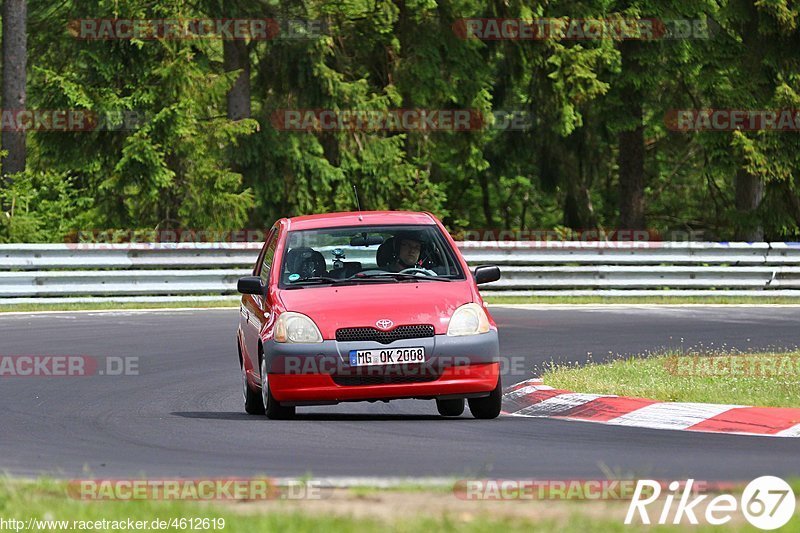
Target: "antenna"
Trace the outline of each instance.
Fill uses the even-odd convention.
[[[363,217],[360,212],[361,212],[361,207],[359,199],[358,194],[357,188],[355,184],[353,184],[353,189],[356,203],[357,209],[359,212],[359,221],[363,221]]]

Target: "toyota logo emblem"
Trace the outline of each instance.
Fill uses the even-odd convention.
[[[387,330],[393,326],[393,322],[391,320],[385,319],[381,319],[376,322],[376,326],[380,329],[383,330]]]

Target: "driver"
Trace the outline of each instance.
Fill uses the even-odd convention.
[[[388,270],[394,272],[399,272],[405,269],[413,267],[418,267],[418,263],[420,256],[422,247],[422,243],[415,234],[403,234],[395,237],[395,261],[388,266]]]

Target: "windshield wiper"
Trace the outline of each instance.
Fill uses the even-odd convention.
[[[422,276],[406,273],[380,272],[382,273],[366,274],[356,274],[352,277],[347,279],[354,279],[359,280],[389,278],[389,279],[415,281],[441,281],[450,282],[451,280],[445,277],[433,276]]]
[[[286,289],[300,289],[312,285],[319,285],[330,284],[328,285],[356,284],[362,282],[376,282],[427,281],[443,281],[448,282],[452,280],[445,277],[427,276],[418,276],[413,274],[385,272],[378,272],[370,274],[364,274],[358,273],[348,278],[340,279],[323,276],[312,276],[288,282]]]
[[[346,279],[340,279],[323,276],[311,276],[303,278],[288,282],[288,288],[296,287],[300,288],[307,284],[338,284],[350,281]]]

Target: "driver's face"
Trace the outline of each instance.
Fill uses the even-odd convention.
[[[411,240],[404,239],[400,241],[398,249],[398,256],[405,264],[410,265],[415,264],[419,259],[421,248],[421,243]]]

